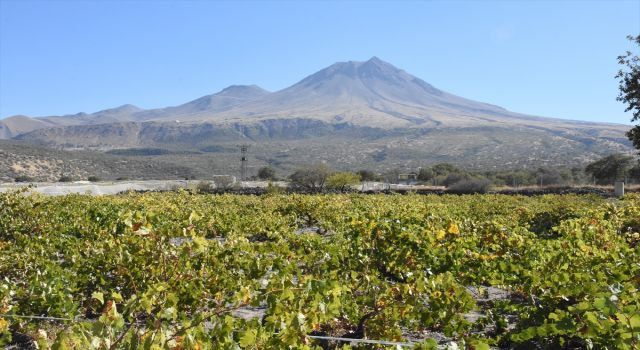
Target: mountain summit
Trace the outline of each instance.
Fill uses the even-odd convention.
[[[346,122],[362,126],[388,128],[420,126],[418,127],[433,127],[446,125],[457,126],[470,126],[485,123],[487,118],[503,123],[513,122],[520,123],[525,119],[529,122],[533,122],[532,118],[510,112],[500,107],[463,98],[440,90],[420,79],[376,57],[373,57],[367,61],[338,62],[307,77],[289,87],[218,114],[198,113],[188,117],[192,120],[217,120],[241,116],[252,119],[280,117],[300,117],[318,119],[328,122]]]

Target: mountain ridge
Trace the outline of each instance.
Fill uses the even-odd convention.
[[[232,85],[217,92],[175,106],[144,110],[129,104],[89,114],[81,113],[73,115],[12,119],[13,126],[3,126],[0,119],[0,135],[35,143],[73,148],[92,148],[103,150],[126,147],[173,147],[183,149],[197,149],[229,143],[250,142],[261,145],[295,142],[298,150],[329,159],[329,146],[341,139],[345,147],[381,148],[401,144],[409,154],[401,156],[412,162],[418,157],[433,157],[439,159],[463,157],[479,164],[499,163],[505,152],[512,152],[510,159],[515,165],[520,157],[532,164],[547,157],[556,161],[566,158],[576,162],[583,162],[611,152],[630,152],[632,148],[625,135],[628,126],[610,123],[600,123],[534,116],[513,112],[496,105],[470,100],[439,89],[423,80],[376,57],[364,61],[337,62],[308,76],[281,90],[270,92],[255,85]],[[327,147],[306,146],[314,141]],[[361,157],[371,157],[370,153],[362,151]],[[16,127],[22,121],[26,126]],[[509,151],[505,145],[518,151]],[[431,147],[431,151],[418,148]]]
[[[359,114],[369,114],[369,118],[352,118],[356,124],[364,125],[368,122],[381,126],[388,125],[393,127],[433,121],[433,114],[437,114],[440,119],[447,119],[447,115],[477,118],[491,116],[497,121],[504,121],[501,117],[549,122],[558,121],[594,125],[615,125],[610,123],[587,122],[527,115],[513,112],[494,104],[474,101],[445,92],[373,55],[368,61],[356,61],[338,62],[316,72],[281,90],[270,92],[256,85],[231,85],[215,93],[198,98],[179,105],[162,108],[142,109],[130,104],[104,110],[89,114],[82,112],[70,115],[37,117],[31,119],[46,122],[41,126],[60,126],[84,124],[103,124],[116,121],[172,121],[181,116],[186,121],[218,121],[239,116],[253,119],[261,117],[271,118],[291,115],[316,118],[331,121],[333,117],[339,116],[343,122],[353,109],[360,108]],[[377,121],[370,117],[386,113],[384,120]],[[343,109],[336,112],[336,106]]]

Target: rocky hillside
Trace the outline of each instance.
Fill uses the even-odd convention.
[[[114,180],[118,178],[135,179],[181,179],[194,177],[193,172],[190,168],[165,161],[140,157],[130,159],[93,152],[74,151],[76,152],[54,150],[12,141],[0,141],[0,182],[14,182],[16,178],[28,181],[57,181],[64,176],[76,181],[81,180],[87,180],[90,176],[105,180]]]

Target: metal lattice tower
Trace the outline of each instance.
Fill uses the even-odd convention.
[[[241,175],[240,177],[241,181],[245,181],[246,180],[247,172],[247,160],[248,162],[247,156],[249,145],[244,144],[240,146],[241,156],[241,164],[240,171]]]

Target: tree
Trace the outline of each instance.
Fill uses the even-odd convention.
[[[597,183],[602,184],[610,183],[618,179],[623,179],[628,176],[635,160],[631,156],[622,154],[613,154],[591,163],[585,168],[585,172],[590,174],[596,178]]]
[[[440,163],[435,165],[431,168],[436,177],[437,176],[446,176],[450,174],[451,173],[456,173],[460,172],[460,169],[453,165],[448,163]]]
[[[635,55],[628,50],[624,55],[618,56],[618,63],[625,67],[619,71],[616,76],[619,80],[619,88],[620,92],[617,99],[627,105],[625,112],[633,111],[631,122],[640,121],[640,58],[637,54]],[[628,138],[632,141],[635,148],[640,149],[640,125],[637,125],[627,133]],[[632,35],[627,38],[640,46],[640,34],[634,38]]]
[[[16,182],[32,182],[33,180],[34,179],[26,175],[19,175],[14,178],[15,183]]]
[[[276,174],[274,169],[270,167],[266,166],[259,169],[257,174],[259,179],[266,180],[274,179]]]
[[[363,181],[375,181],[379,180],[379,176],[374,173],[373,171],[365,169],[361,170],[360,169],[357,173],[360,177],[362,182]]]
[[[58,182],[72,182],[73,180],[74,179],[70,176],[66,175],[62,175],[58,180]]]
[[[471,176],[469,174],[460,172],[460,173],[456,172],[455,173],[451,173],[448,175],[446,177],[441,183],[443,185],[447,187],[448,187],[456,183],[458,183],[462,181],[466,181],[471,180]]]
[[[327,178],[327,183],[328,187],[341,190],[339,191],[344,191],[348,186],[353,185],[360,183],[361,179],[361,175],[348,172],[338,172],[331,175]]]
[[[389,170],[382,174],[381,178],[384,182],[391,183],[397,183],[399,174],[401,173],[399,169],[395,168],[396,169]]]
[[[323,164],[319,163],[307,167],[298,169],[294,173],[290,175],[290,179],[292,183],[292,185],[305,188],[312,190],[322,190],[328,177],[330,176],[332,172],[330,168]]]
[[[567,169],[563,168],[541,168],[543,167],[537,169],[535,173],[536,179],[537,184],[542,186],[559,185],[566,185],[571,182],[572,178],[571,172]]]
[[[433,179],[435,175],[434,171],[430,168],[421,168],[418,174],[418,180],[423,181],[429,181]]]
[[[636,164],[634,167],[629,170],[629,177],[635,179],[636,179],[636,181],[640,179],[640,164]]]

